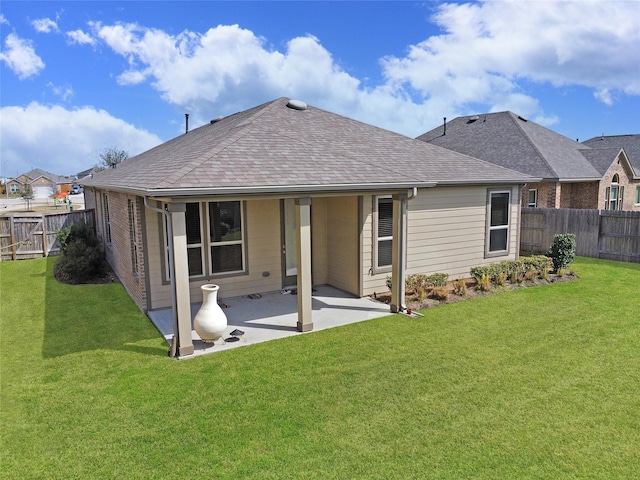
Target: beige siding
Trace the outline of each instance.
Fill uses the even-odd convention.
[[[333,286],[354,294],[359,295],[358,260],[359,251],[358,212],[358,197],[332,197],[327,200],[328,207],[327,222],[328,251],[327,260],[329,274],[328,283]]]
[[[328,261],[327,216],[327,198],[313,198],[311,207],[312,225],[312,280],[314,285],[329,284],[328,269]]]
[[[516,259],[518,227],[518,204],[520,200],[517,187],[512,188],[510,243],[509,255],[497,257],[485,258],[485,246],[487,186],[476,187],[439,187],[419,190],[418,196],[408,201],[407,274],[446,272],[451,278],[468,277],[472,267],[496,262],[506,259]],[[365,197],[363,204],[365,219],[363,235],[363,267],[364,283],[362,295],[388,291],[385,282],[388,274],[371,275],[372,259],[372,197]]]
[[[251,293],[279,290],[282,284],[280,246],[280,206],[278,200],[246,201],[246,207],[247,273],[229,276],[215,276],[190,280],[190,293],[192,302],[199,302],[202,298],[200,286],[207,283],[214,283],[220,286],[220,298],[226,298],[247,295]],[[149,257],[155,259],[150,271],[151,285],[151,309],[168,307],[171,305],[171,296],[170,285],[162,280],[165,278],[161,265],[163,255],[160,231],[156,219],[152,222],[147,222]]]

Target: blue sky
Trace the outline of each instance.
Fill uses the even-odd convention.
[[[440,125],[444,117],[510,110],[573,139],[585,140],[598,135],[640,133],[640,1],[521,1],[443,2],[439,1],[345,2],[221,2],[189,1],[99,2],[38,2],[3,0],[0,6],[0,156],[1,176],[11,177],[35,167],[69,176],[97,164],[101,153],[112,146],[134,155],[183,133],[185,112],[190,114],[190,127],[284,96],[413,137]]]

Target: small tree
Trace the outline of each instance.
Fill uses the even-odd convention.
[[[547,254],[552,260],[554,269],[556,272],[560,269],[564,269],[574,260],[576,245],[575,234],[556,234],[554,237],[553,242]]]
[[[27,183],[23,184],[20,190],[20,195],[26,203],[25,206],[25,210],[30,212],[31,208],[31,201],[33,200],[34,196],[33,190],[31,185]]]
[[[101,169],[115,168],[117,164],[129,158],[129,153],[123,150],[120,150],[114,147],[109,147],[103,151],[103,153],[99,154],[100,160],[97,166]]]

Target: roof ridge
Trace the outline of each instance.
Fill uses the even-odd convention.
[[[247,110],[234,113],[223,118],[219,123],[226,119],[230,119],[239,115],[245,114],[243,119],[241,119],[239,124],[231,127],[231,134],[223,138],[217,148],[209,151],[207,155],[198,157],[191,161],[187,164],[180,168],[170,176],[165,179],[166,182],[173,183],[178,182],[212,157],[222,152],[238,141],[245,134],[253,129],[253,120],[263,115],[272,105],[285,97],[281,97],[277,99],[270,101]],[[207,128],[213,124],[201,126]]]
[[[522,133],[527,140],[527,141],[533,148],[546,166],[547,166],[549,170],[555,174],[558,179],[559,177],[558,173],[547,160],[540,150],[536,144],[531,138],[528,132],[518,123],[517,119],[520,118],[528,122],[525,118],[514,113],[515,112],[507,111],[508,115],[511,120],[514,124]],[[518,118],[514,118],[515,115]]]

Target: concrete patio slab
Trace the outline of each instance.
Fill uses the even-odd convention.
[[[193,328],[193,320],[202,303],[191,304],[192,336],[195,352],[185,359],[295,335],[304,334],[296,330],[297,319],[297,297],[295,293],[270,292],[263,294],[259,298],[239,297],[218,299],[228,319],[228,325],[221,339],[212,344],[203,342]],[[314,287],[312,298],[313,318],[314,331],[322,330],[389,315],[390,311],[389,306],[370,298],[359,298],[333,287],[322,285]],[[174,328],[171,309],[161,309],[148,312],[148,316],[170,345],[173,336]],[[231,332],[237,329],[245,333],[236,341],[229,341]]]

